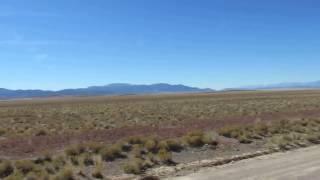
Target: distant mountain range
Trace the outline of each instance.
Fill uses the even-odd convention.
[[[319,89],[320,87],[320,81],[316,81],[312,82],[301,82],[283,83],[267,85],[250,86],[238,88],[234,88],[234,89],[243,90],[261,90],[265,89],[266,90],[271,89],[269,90],[276,89],[280,89],[278,90],[285,89]]]
[[[15,99],[33,98],[50,97],[73,96],[88,96],[111,95],[133,95],[150,94],[173,93],[186,93],[209,92],[214,92],[215,90],[207,88],[208,89],[204,89],[182,85],[174,85],[162,83],[158,84],[144,85],[139,85],[118,83],[116,84],[111,84],[103,86],[93,86],[86,88],[70,89],[66,89],[57,91],[37,90],[12,90],[0,88],[0,100]],[[267,85],[249,86],[237,88],[231,88],[225,89],[222,91],[235,91],[258,90],[270,90],[293,89],[320,89],[320,81],[313,81],[315,82],[293,83],[283,83]]]
[[[147,94],[170,93],[175,93],[208,92],[215,91],[211,89],[204,89],[182,85],[173,85],[161,83],[162,84],[143,85],[123,84],[117,83],[119,84],[111,84],[104,86],[94,86],[86,88],[72,89],[67,89],[56,91],[34,90],[12,90],[0,88],[0,99],[4,100],[7,99],[16,99],[29,98],[48,97],[71,96],[89,96],[110,95],[114,95]]]

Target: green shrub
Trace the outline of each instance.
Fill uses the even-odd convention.
[[[14,172],[14,169],[12,165],[9,161],[4,161],[0,163],[0,178],[4,178],[10,175]]]

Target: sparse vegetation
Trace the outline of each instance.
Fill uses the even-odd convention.
[[[143,171],[143,161],[141,159],[135,158],[133,159],[131,159],[126,165],[125,164],[123,168],[125,173],[130,174],[141,174]]]
[[[75,180],[74,174],[72,170],[70,169],[64,169],[53,179],[56,180]]]
[[[251,147],[245,144],[269,147],[275,149],[288,150],[320,143],[320,119],[316,113],[310,118],[308,113],[319,109],[320,96],[318,92],[303,94],[290,93],[285,94],[277,93],[246,94],[210,95],[192,95],[166,98],[160,97],[147,97],[121,98],[108,102],[97,100],[90,102],[47,103],[39,102],[33,104],[19,105],[5,105],[0,107],[0,137],[8,140],[7,147],[16,148],[16,142],[24,143],[23,152],[29,153],[38,148],[28,146],[36,141],[44,151],[44,155],[30,159],[26,158],[19,160],[0,160],[0,178],[32,180],[36,178],[41,179],[71,180],[80,177],[102,179],[108,175],[110,164],[117,164],[126,173],[139,175],[150,168],[165,165],[174,165],[175,155],[200,151],[215,151],[219,148],[225,146],[224,141],[228,140],[238,146]],[[51,149],[42,147],[51,144],[63,151],[52,154]],[[22,141],[11,141],[12,136],[26,138]],[[271,114],[269,118],[264,118],[264,113]],[[19,149],[13,149],[19,153]],[[66,147],[69,143],[74,144]]]
[[[20,160],[22,161],[17,161],[15,164],[16,169],[21,172],[21,173],[25,175],[32,171],[34,171],[36,168],[36,166],[32,161],[28,160]]]
[[[97,179],[103,179],[104,177],[103,172],[102,174],[103,169],[101,164],[97,165],[92,174],[92,178],[93,177]]]
[[[0,162],[0,178],[4,178],[12,174],[14,170],[13,166],[12,166],[11,162],[7,161],[2,161],[4,162]]]

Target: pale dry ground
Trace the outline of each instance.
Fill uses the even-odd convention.
[[[242,161],[227,165],[213,168],[204,169],[199,172],[183,177],[172,178],[168,178],[168,180],[316,180],[320,179],[320,146],[316,146],[283,153],[278,153]]]

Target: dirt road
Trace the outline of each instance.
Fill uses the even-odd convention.
[[[320,179],[320,146],[316,146],[284,153],[278,153],[252,159],[246,160],[223,166],[201,170],[201,171],[184,177],[170,178],[168,179],[173,180],[316,180]]]

